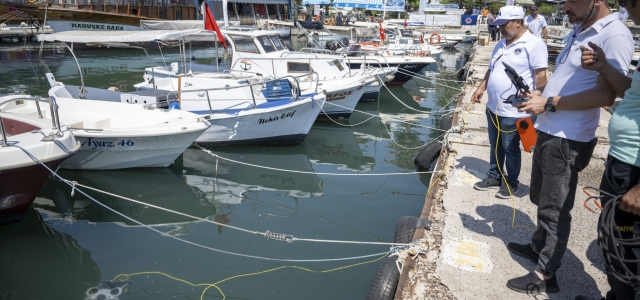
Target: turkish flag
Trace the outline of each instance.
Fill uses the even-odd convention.
[[[379,22],[380,37],[381,41],[385,42],[384,41],[385,39],[385,35],[383,27],[381,22]]]
[[[211,31],[215,31],[217,35],[218,39],[222,44],[225,50],[226,49],[227,49],[226,43],[224,38],[220,30],[216,21],[211,12],[207,3],[206,2],[204,3],[205,7],[205,30]]]
[[[407,26],[407,21],[405,18],[404,23],[404,28],[408,27]]]

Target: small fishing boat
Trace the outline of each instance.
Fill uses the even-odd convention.
[[[57,120],[52,122],[52,118],[44,118],[42,112],[33,114],[18,114],[2,109],[0,115],[0,224],[19,222],[34,200],[37,193],[46,180],[51,170],[57,170],[61,163],[79,150],[80,144],[74,137],[68,127],[59,125]],[[35,107],[37,103],[47,103],[46,100],[28,97],[12,96],[0,97],[0,105],[8,103],[19,105],[30,103]],[[40,162],[47,166],[50,170],[42,166]]]
[[[209,127],[209,123],[195,115],[185,111],[157,109],[118,102],[102,101],[94,101],[82,98],[81,90],[91,94],[93,100],[121,99],[121,97],[134,97],[129,94],[93,88],[80,89],[76,86],[68,86],[56,81],[52,74],[47,73],[47,77],[53,85],[48,94],[54,99],[59,107],[59,117],[62,123],[68,126],[80,143],[80,148],[77,153],[60,164],[60,168],[69,169],[98,170],[143,167],[167,167]],[[18,115],[33,115],[38,113],[38,107],[32,102],[19,100],[27,96],[21,95],[14,95],[1,98],[3,100],[16,100],[1,107],[3,112],[11,112]],[[41,109],[46,116],[47,109]]]

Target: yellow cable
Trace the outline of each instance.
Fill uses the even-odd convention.
[[[313,273],[327,273],[357,266],[376,262],[388,256],[390,254],[386,254],[376,259],[331,269],[318,271],[298,266],[282,266],[258,272],[235,275],[211,284],[209,283],[194,284],[186,280],[174,277],[163,272],[155,271],[150,271],[127,274],[120,274],[114,277],[113,281],[123,281],[128,280],[130,276],[155,274],[156,275],[162,275],[173,280],[181,282],[194,287],[202,286],[206,286],[201,295],[200,299],[202,300],[206,292],[209,288],[214,287],[219,291],[222,296],[222,300],[226,300],[226,296],[217,285],[224,282],[237,278],[264,274],[282,269],[289,268],[297,269]]]
[[[517,128],[513,130],[507,131],[503,131],[500,127],[499,118],[497,114],[495,114],[495,122],[492,116],[490,118],[496,129],[498,129],[498,133],[496,139],[495,155],[496,159],[497,166],[500,173],[503,181],[506,185],[509,192],[513,210],[512,217],[511,228],[520,228],[527,229],[533,232],[533,229],[526,226],[515,226],[516,211],[515,198],[510,187],[510,184],[508,183],[499,163],[498,150],[498,144],[500,140],[500,132],[509,133],[517,131]],[[498,105],[495,107],[497,112],[498,108],[502,103],[498,102]],[[486,109],[489,110],[489,108],[487,105]],[[506,156],[505,158],[505,164],[506,162]]]

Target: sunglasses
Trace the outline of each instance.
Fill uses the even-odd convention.
[[[619,6],[624,7],[626,7],[627,0],[618,0],[618,2]]]

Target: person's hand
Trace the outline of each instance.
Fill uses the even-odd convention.
[[[512,105],[517,108],[519,112],[525,112],[533,115],[537,115],[545,112],[545,105],[547,101],[547,98],[542,97],[538,90],[531,93],[526,93],[521,96],[528,98],[530,100],[519,103],[513,103]]]
[[[582,66],[584,69],[593,71],[600,72],[604,69],[605,64],[607,63],[605,54],[603,50],[599,47],[591,42],[587,44],[594,50],[588,50],[584,45],[580,46],[582,53]]]
[[[621,201],[617,207],[622,210],[636,215],[640,215],[640,185],[636,185],[631,189],[622,197]]]
[[[548,44],[548,41],[546,37],[544,39],[545,44]]]
[[[484,90],[480,88],[479,88],[472,94],[471,99],[472,103],[481,103],[481,99],[484,93]]]

